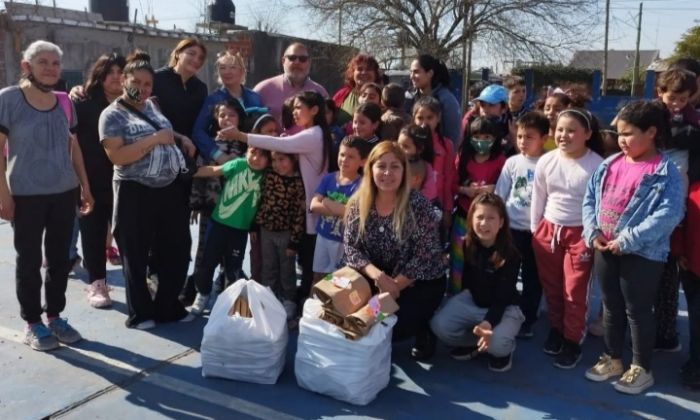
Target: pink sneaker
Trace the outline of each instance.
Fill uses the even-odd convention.
[[[117,248],[113,246],[109,246],[111,247],[106,248],[106,257],[110,264],[115,265],[121,265],[122,261],[121,257]]]
[[[97,280],[91,283],[86,290],[87,290],[87,296],[89,304],[93,307],[98,308],[103,308],[111,306],[112,302],[109,295],[109,288],[107,285],[105,279],[100,279],[102,280]]]

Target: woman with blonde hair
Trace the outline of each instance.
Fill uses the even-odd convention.
[[[193,139],[201,156],[205,159],[221,164],[236,156],[227,156],[216,147],[214,139],[207,133],[212,121],[212,111],[215,106],[231,99],[237,99],[244,109],[262,107],[263,104],[259,94],[244,86],[247,71],[244,58],[238,53],[233,53],[229,51],[224,51],[218,55],[216,62],[217,79],[221,86],[208,96],[202,105],[193,128]]]
[[[346,263],[366,276],[378,291],[390,293],[399,303],[398,321],[394,329],[394,339],[415,338],[415,344],[411,351],[412,357],[421,360],[429,359],[434,352],[435,338],[429,328],[429,321],[440,304],[446,287],[445,278],[446,266],[439,237],[440,217],[436,215],[430,203],[419,192],[411,190],[409,185],[410,177],[406,157],[397,143],[386,141],[374,147],[367,160],[361,185],[346,206],[344,242]]]

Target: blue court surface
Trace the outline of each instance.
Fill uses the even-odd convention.
[[[160,325],[148,332],[124,328],[125,296],[120,268],[108,266],[108,278],[115,304],[109,311],[90,308],[85,299],[86,273],[79,270],[69,281],[65,316],[86,338],[73,347],[63,347],[48,353],[35,352],[22,343],[24,322],[20,319],[14,284],[14,253],[11,228],[7,223],[0,225],[0,274],[5,292],[0,300],[0,419],[68,418],[73,419],[155,419],[159,418],[202,419],[380,418],[391,419],[471,418],[556,419],[651,418],[700,419],[700,393],[685,389],[678,383],[678,371],[686,356],[687,342],[687,317],[682,293],[679,324],[684,350],[678,353],[657,353],[654,357],[655,385],[644,395],[630,396],[617,393],[609,383],[594,383],[584,379],[584,371],[594,363],[603,348],[602,338],[590,337],[585,342],[583,360],[574,370],[566,371],[553,367],[551,358],[540,350],[548,329],[546,316],[539,321],[534,339],[519,341],[512,369],[504,374],[488,371],[485,358],[466,362],[453,361],[443,346],[429,363],[418,363],[408,357],[410,343],[394,344],[392,358],[392,377],[389,386],[368,406],[353,406],[297,387],[293,369],[296,346],[296,332],[290,335],[286,368],[276,385],[260,385],[202,377],[198,350],[206,317],[189,324]]]

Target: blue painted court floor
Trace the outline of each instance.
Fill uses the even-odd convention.
[[[89,307],[85,298],[86,272],[78,271],[69,281],[65,317],[85,336],[83,342],[47,353],[35,352],[22,343],[24,322],[20,319],[14,284],[14,253],[11,228],[6,223],[0,225],[0,275],[4,292],[0,297],[0,419],[66,418],[71,419],[214,419],[371,418],[394,419],[448,419],[461,418],[566,419],[645,418],[700,419],[700,393],[685,389],[678,383],[678,371],[686,356],[687,342],[687,317],[682,293],[679,325],[684,351],[677,353],[656,353],[653,360],[656,385],[643,395],[630,396],[617,393],[609,383],[594,383],[584,379],[584,371],[594,363],[603,348],[602,338],[590,337],[585,341],[583,360],[574,370],[566,371],[553,367],[551,358],[540,350],[548,328],[546,317],[538,322],[534,339],[518,341],[513,368],[504,374],[488,371],[485,358],[466,362],[452,361],[446,348],[440,347],[430,363],[419,363],[408,357],[410,342],[393,345],[391,384],[368,406],[354,406],[298,388],[293,372],[296,332],[290,335],[285,370],[276,385],[260,385],[202,377],[198,350],[206,317],[189,324],[160,325],[148,332],[124,328],[125,298],[120,267],[108,266],[108,279],[115,304],[111,310],[99,310]]]

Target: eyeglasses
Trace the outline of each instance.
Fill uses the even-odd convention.
[[[290,61],[295,62],[293,61],[298,61],[301,63],[305,63],[308,61],[309,57],[310,56],[304,55],[295,55],[291,54],[293,55],[285,55],[285,58]]]

